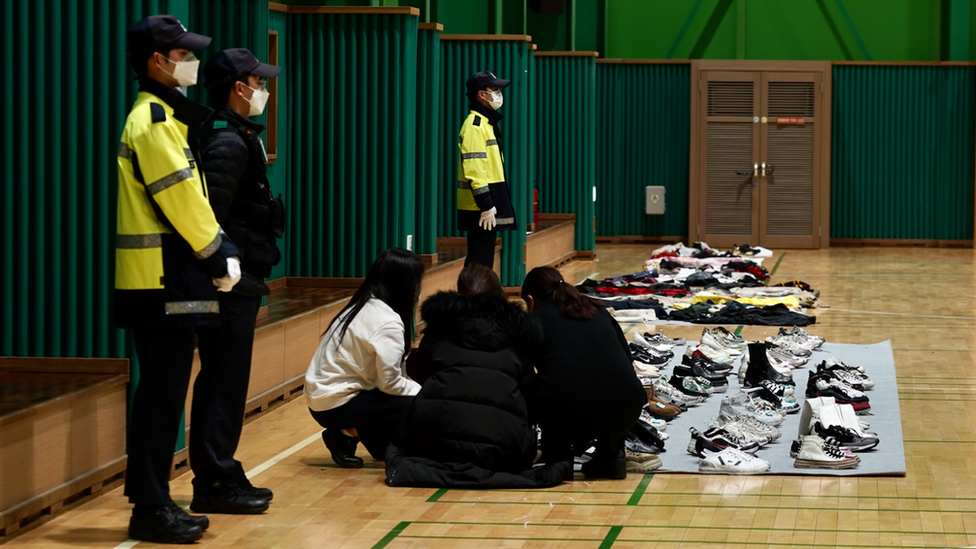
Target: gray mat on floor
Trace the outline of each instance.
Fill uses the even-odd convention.
[[[791,442],[797,435],[801,412],[789,414],[783,424],[779,426],[783,433],[782,438],[760,449],[756,456],[770,462],[771,468],[766,474],[782,475],[786,474],[828,476],[905,476],[906,468],[894,361],[890,340],[870,345],[858,345],[825,343],[820,351],[814,352],[808,365],[793,372],[797,385],[797,399],[802,408],[808,372],[823,360],[833,357],[850,364],[862,365],[875,383],[873,390],[867,392],[871,405],[871,415],[857,416],[862,420],[869,422],[871,431],[878,433],[881,442],[876,449],[858,453],[861,463],[856,468],[844,470],[814,469],[795,469],[789,453]],[[703,403],[690,408],[668,424],[666,432],[671,436],[666,442],[666,451],[660,455],[663,465],[656,473],[698,473],[698,458],[686,452],[686,448],[690,439],[689,426],[703,431],[711,419],[717,415],[722,397],[740,391],[740,385],[735,374],[738,370],[738,359],[726,393],[715,393]],[[679,362],[685,347],[677,347],[671,365]],[[670,377],[670,366],[666,371]]]

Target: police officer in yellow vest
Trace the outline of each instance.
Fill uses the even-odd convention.
[[[208,117],[211,110],[186,98],[182,91],[196,83],[199,63],[190,52],[208,46],[210,38],[188,32],[174,16],[151,16],[132,25],[127,34],[129,60],[139,80],[139,93],[123,129],[118,158],[119,189],[117,211],[115,306],[117,325],[132,330],[139,366],[139,381],[131,404],[125,493],[134,506],[128,529],[130,538],[160,543],[188,543],[201,538],[209,523],[207,517],[189,515],[170,499],[168,480],[192,367],[196,327],[220,325],[218,291],[230,291],[241,276],[237,249],[220,229],[208,200],[207,188],[197,165],[191,130]],[[195,394],[194,402],[206,402],[207,395]]]
[[[504,102],[501,90],[509,85],[510,81],[498,78],[490,72],[477,72],[466,81],[467,95],[470,102],[470,113],[462,125],[458,139],[459,154],[457,194],[458,229],[467,231],[467,257],[464,265],[475,263],[493,267],[496,231],[516,229],[516,221],[505,174],[500,141],[503,136],[498,124],[503,116],[497,112]]]

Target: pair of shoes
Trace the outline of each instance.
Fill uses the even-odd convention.
[[[797,326],[795,326],[788,330],[784,327],[779,329],[778,335],[783,336],[787,336],[792,338],[806,348],[813,350],[818,349],[825,343],[825,339],[822,337],[810,334],[802,328]]]
[[[856,414],[863,414],[868,412],[871,408],[868,397],[862,392],[852,387],[830,371],[809,372],[806,394],[806,398],[833,397],[837,404],[851,404]]]
[[[248,483],[246,485],[233,476],[204,483],[194,482],[194,496],[189,508],[193,511],[199,513],[248,514],[260,514],[267,510],[270,504],[268,500],[252,495],[257,490]]]
[[[698,377],[703,378],[713,387],[715,391],[724,392],[729,386],[728,380],[724,374],[720,374],[708,369],[707,364],[701,359],[688,358],[690,357],[683,357],[682,364],[675,366],[673,370],[674,375],[681,377]]]
[[[364,464],[363,460],[355,455],[356,450],[359,441],[359,437],[351,437],[344,434],[338,429],[327,429],[322,432],[322,438],[333,459],[338,466],[344,468],[362,468]]]
[[[710,441],[704,437],[700,436],[694,439],[695,447],[693,454],[699,456],[699,473],[753,474],[765,472],[770,468],[769,462],[730,446],[722,447]]]
[[[688,429],[691,433],[691,438],[687,450],[690,454],[701,457],[700,449],[698,443],[698,439],[705,438],[708,442],[721,448],[732,447],[745,452],[754,454],[760,447],[759,443],[755,441],[748,441],[738,435],[733,433],[729,430],[719,427],[711,427],[703,433],[692,427]]]
[[[625,449],[626,467],[626,471],[634,473],[646,473],[657,469],[662,466],[662,461],[658,455],[654,454],[640,453]]]
[[[744,346],[727,338],[720,332],[717,334],[707,328],[703,328],[700,345],[725,353],[733,357],[740,355]]]
[[[718,326],[713,329],[704,328],[703,335],[707,331],[710,335],[710,336],[723,342],[724,345],[736,349],[745,349],[747,342],[742,336],[734,333],[721,326]]]
[[[652,417],[666,420],[670,420],[675,418],[681,413],[682,409],[676,405],[663,401],[656,396],[655,387],[652,383],[644,386],[648,404],[648,411]]]
[[[667,382],[678,390],[687,395],[699,397],[706,397],[714,392],[714,388],[708,381],[703,378],[697,377],[684,377],[674,374]]]
[[[853,429],[837,425],[832,425],[825,428],[819,421],[815,423],[813,433],[821,437],[827,443],[846,448],[853,452],[857,452],[869,450],[877,447],[880,442],[879,438],[873,434],[860,435]]]
[[[752,416],[734,413],[729,413],[729,409],[720,409],[719,416],[711,421],[710,427],[722,427],[744,433],[748,436],[752,437],[756,440],[764,440],[767,442],[778,440],[782,435],[781,430],[774,426],[763,423]]]
[[[858,371],[857,367],[851,367],[835,359],[822,362],[817,366],[817,373],[821,373],[828,372],[838,377],[853,388],[862,391],[871,390],[874,386],[873,380],[863,372]]]
[[[659,333],[655,334],[648,332],[642,333],[642,337],[647,343],[670,346],[672,348],[676,346],[685,345],[687,340],[684,338],[671,338],[665,335],[664,334],[662,329]]]
[[[640,415],[638,420],[655,429],[662,437],[665,441],[669,435],[663,434],[667,429],[667,421],[656,417],[649,413],[647,407],[641,409]]]
[[[622,479],[626,478],[627,468],[627,461],[624,449],[620,448],[611,458],[596,456],[588,462],[582,464],[581,471],[585,476],[597,478],[612,479]]]
[[[769,380],[781,384],[794,385],[791,371],[778,369],[767,355],[767,346],[762,343],[750,343],[748,355],[742,358],[743,362],[740,368],[740,381],[747,387],[760,386],[763,380]]]
[[[844,448],[829,443],[817,435],[805,435],[793,443],[797,446],[794,467],[803,468],[846,469],[856,467],[860,462],[860,458],[850,453],[846,452]]]
[[[666,352],[660,352],[648,347],[644,347],[634,342],[632,342],[628,345],[633,359],[648,365],[657,366],[667,364],[670,359],[674,356],[670,351]]]
[[[183,544],[195,542],[203,537],[204,528],[198,525],[191,525],[182,520],[182,515],[187,513],[178,514],[173,510],[174,504],[163,504],[165,505],[136,506],[130,518],[128,529],[128,537],[135,540],[166,544]]]

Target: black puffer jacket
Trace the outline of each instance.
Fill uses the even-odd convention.
[[[279,262],[281,255],[276,243],[283,230],[283,207],[280,199],[273,199],[266,173],[266,157],[263,144],[259,136],[265,127],[226,108],[217,112],[200,128],[201,167],[205,175],[211,204],[217,221],[239,249],[243,276],[242,281],[235,287],[234,292],[252,295],[266,295],[268,291],[263,279],[270,275],[272,266]]]
[[[530,424],[524,391],[530,386],[533,366],[526,357],[541,340],[541,332],[522,310],[503,297],[477,296],[462,297],[453,292],[442,292],[431,297],[422,305],[421,314],[427,325],[421,345],[407,361],[407,374],[424,385],[403,419],[397,444],[406,455],[422,457],[443,463],[470,464],[492,471],[520,472],[530,468],[536,452],[536,433]]]

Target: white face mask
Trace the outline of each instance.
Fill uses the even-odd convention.
[[[503,97],[501,91],[494,91],[490,92],[492,96],[492,100],[489,101],[489,105],[496,111],[503,105]]]
[[[253,91],[251,99],[244,98],[249,104],[249,111],[248,116],[257,116],[262,114],[269,98],[270,94],[263,86],[258,89],[251,88],[245,84],[245,86]]]
[[[173,61],[163,55],[163,57],[175,65],[173,73],[166,72],[176,79],[179,86],[184,88],[195,85],[197,82],[200,61],[191,53],[187,53],[182,61]]]

